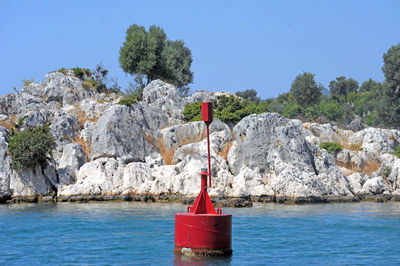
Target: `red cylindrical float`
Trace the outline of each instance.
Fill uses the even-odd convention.
[[[232,255],[232,245],[231,241],[232,227],[232,214],[203,214],[179,213],[175,215],[175,253],[187,255],[218,256]]]

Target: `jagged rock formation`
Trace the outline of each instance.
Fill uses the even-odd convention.
[[[81,81],[70,73],[49,73],[43,82],[25,87],[18,93],[0,97],[0,201],[23,199],[34,201],[40,198],[48,200],[91,199],[98,197],[119,197],[127,200],[132,195],[142,195],[154,197],[171,196],[193,197],[197,194],[200,183],[199,172],[201,167],[206,165],[207,155],[205,123],[201,122],[184,123],[182,114],[185,104],[200,100],[214,100],[218,93],[197,92],[190,97],[181,98],[175,87],[158,80],[152,82],[143,90],[143,101],[130,106],[118,105],[120,95],[99,93],[82,87]],[[302,199],[306,201],[347,200],[377,197],[400,198],[400,159],[390,153],[400,144],[400,131],[364,127],[357,121],[353,121],[347,131],[328,124],[304,123],[298,120],[286,119],[275,113],[265,113],[246,117],[232,128],[216,118],[211,125],[211,150],[213,183],[209,195],[220,198],[249,197],[254,199],[278,201]],[[51,134],[56,138],[56,148],[50,161],[45,165],[37,165],[34,169],[18,172],[11,169],[6,133],[19,119],[23,126],[34,127],[49,122]],[[345,148],[333,156],[318,145],[324,142],[338,142]]]

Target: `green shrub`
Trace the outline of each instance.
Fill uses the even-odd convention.
[[[320,146],[321,148],[326,150],[328,152],[332,154],[335,154],[339,152],[343,148],[339,143],[329,142],[324,142],[326,143],[321,143]]]
[[[317,108],[319,112],[318,112],[320,116],[326,117],[328,119],[332,121],[338,121],[342,118],[344,113],[344,109],[342,105],[338,102],[333,99],[334,98],[329,98],[328,100],[324,100],[320,102]]]
[[[89,78],[84,81],[82,83],[83,88],[88,89],[96,89],[96,83],[94,79],[93,78]]]
[[[190,104],[186,104],[183,113],[184,119],[191,122],[194,121],[201,121],[201,102],[194,102]]]
[[[302,109],[301,108],[297,103],[293,102],[288,102],[288,103],[285,107],[282,112],[282,116],[286,117],[287,118],[293,118],[302,113]]]
[[[34,81],[33,77],[31,80],[24,80],[22,81],[24,85],[24,87],[26,87],[33,83]]]
[[[398,157],[399,159],[400,157],[400,144],[399,147],[398,145],[396,149],[392,154]]]
[[[245,117],[249,115],[257,112],[257,105],[253,102],[241,99],[232,95],[228,96],[224,95],[219,95],[214,103],[214,117],[215,117],[226,123],[230,122],[231,123],[235,124]]]
[[[41,164],[45,163],[48,155],[50,155],[52,151],[55,147],[55,140],[53,136],[49,133],[49,125],[44,125],[31,129],[27,129],[10,137],[9,143],[9,147],[11,155],[11,166],[14,170],[18,171],[30,168],[34,168],[37,164]]]
[[[214,117],[217,118],[226,123],[231,123],[235,124],[245,117],[251,114],[256,113],[261,113],[262,111],[254,102],[248,101],[238,97],[233,96],[219,95],[214,103]],[[186,105],[183,114],[185,121],[201,121],[201,102],[195,102]]]
[[[83,78],[88,77],[92,75],[92,73],[89,69],[85,68],[75,67],[73,68],[72,69],[72,70],[74,74],[74,76],[80,79],[85,79]]]
[[[16,124],[15,125],[16,128],[20,128],[22,126],[25,119],[25,118],[29,117],[27,115],[19,117]]]
[[[139,102],[134,98],[125,97],[121,98],[119,102],[118,103],[118,104],[123,105],[129,106],[133,104]]]
[[[60,68],[57,72],[61,73],[65,75],[68,73],[68,69],[64,68]]]
[[[371,111],[373,112],[368,113],[366,117],[365,116],[365,121],[368,126],[374,126],[378,124],[378,122],[379,118],[376,112],[375,111]]]
[[[144,85],[140,84],[136,86],[133,84],[129,84],[129,87],[122,97],[118,103],[118,104],[122,105],[126,105],[129,106],[133,104],[142,100],[143,96],[143,91]]]

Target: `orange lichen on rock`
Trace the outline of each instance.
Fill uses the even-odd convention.
[[[73,138],[72,144],[73,143],[77,143],[81,144],[82,147],[84,151],[87,161],[89,161],[89,155],[91,151],[91,147],[90,143],[86,143],[83,139],[84,138],[82,138],[77,135]]]

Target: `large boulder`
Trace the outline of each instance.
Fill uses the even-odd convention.
[[[16,103],[16,94],[6,94],[8,95],[0,96],[0,113],[7,116],[14,115],[16,111],[15,109]]]
[[[54,116],[51,121],[50,128],[50,133],[55,137],[56,141],[57,149],[58,151],[62,150],[62,147],[72,141],[80,130],[80,126],[77,118],[75,114],[70,113],[61,111],[58,111]]]
[[[396,130],[392,130],[376,128],[372,128],[370,127],[357,132],[352,135],[348,140],[350,144],[362,144],[363,149],[379,155],[385,153],[394,151],[396,147],[400,144],[400,131]]]
[[[308,123],[304,123],[302,128],[304,136],[305,136],[308,142],[313,143],[318,145],[325,142],[334,142],[342,144],[347,144],[348,140],[354,133],[350,130],[345,130],[341,129],[336,126],[329,124]]]
[[[88,195],[100,195],[121,194],[123,187],[123,175],[124,169],[122,161],[111,158],[99,158],[99,159],[85,164],[80,168],[77,174],[77,179],[75,183],[67,186],[61,187],[58,191],[58,196],[64,197],[65,196]]]
[[[364,175],[360,173],[353,173],[346,178],[348,179],[352,192],[355,194],[360,194],[362,191],[363,186],[365,183],[369,178],[369,176],[368,175]]]
[[[393,191],[391,187],[385,182],[382,176],[378,176],[367,180],[364,184],[360,192],[360,194],[374,195],[385,194],[389,194]]]
[[[80,168],[86,161],[86,157],[83,149],[80,143],[71,143],[64,146],[62,156],[58,162],[57,172],[58,174],[58,182],[57,186],[63,186],[75,183],[76,179],[76,175]]]
[[[61,73],[57,72],[53,72],[46,75],[43,85],[44,86],[43,91],[40,91],[42,98],[47,102],[55,101],[60,102],[64,104],[70,104],[79,103],[81,100],[89,98],[95,94],[95,91],[91,89],[87,89],[83,88],[81,80],[77,78],[70,72],[66,74]]]
[[[349,124],[347,128],[350,130],[352,130],[354,132],[360,131],[360,130],[364,129],[364,126],[360,119],[356,119],[354,120]]]
[[[400,191],[400,159],[394,155],[390,154],[385,154],[381,156],[382,160],[382,166],[379,172],[381,176],[385,177],[387,181],[391,184],[391,187],[395,190]]]
[[[23,125],[29,127],[33,128],[44,124],[49,120],[50,116],[48,113],[43,110],[43,112],[40,112],[36,111],[32,112],[23,119]]]
[[[5,135],[2,133],[0,133],[0,199],[11,195],[10,186],[10,178],[11,174],[10,161],[10,157],[7,156],[8,149],[8,145],[6,141]]]
[[[266,195],[273,191],[275,196],[284,197],[308,197],[313,196],[317,197],[332,196],[353,196],[347,179],[334,162],[332,156],[317,146],[307,142],[303,134],[301,121],[286,119],[275,113],[265,113],[258,115],[251,115],[245,118],[236,125],[233,130],[236,141],[233,150],[229,152],[228,159],[230,168],[236,176],[246,168],[260,173],[262,182],[258,181],[259,185],[264,185]]]
[[[74,76],[72,72],[65,74],[54,72],[46,75],[45,81],[38,83],[32,83],[22,88],[21,91],[12,96],[8,96],[0,99],[0,107],[2,108],[3,112],[9,115],[14,114],[21,117],[30,112],[40,111],[42,108],[56,110],[63,105],[70,105],[78,103],[84,99],[90,98],[96,94],[95,90],[83,88],[82,81]],[[56,105],[52,104],[56,101]]]
[[[234,174],[238,174],[242,166],[250,167],[250,169],[259,168],[262,173],[276,167],[274,161],[278,159],[283,162],[291,164],[298,168],[308,172],[316,172],[315,167],[314,159],[312,155],[310,146],[306,142],[298,123],[293,120],[282,118],[278,113],[266,113],[258,115],[251,115],[244,118],[234,127],[233,131],[237,144],[237,160],[229,163]]]
[[[47,195],[53,192],[53,188],[51,183],[48,179],[43,173],[40,165],[37,165],[35,168],[23,170],[24,171],[13,171],[10,180],[10,188],[13,197],[31,197],[41,195]]]
[[[147,104],[152,107],[156,108],[160,108],[164,113],[168,114],[171,119],[182,120],[183,118],[182,113],[184,109],[185,103],[183,99],[179,94],[176,88],[172,85],[164,82],[160,80],[153,81],[143,89],[143,103]]]
[[[91,139],[91,148],[90,159],[93,160],[103,157],[121,158],[124,163],[136,161],[144,162],[145,157],[155,152],[157,148],[154,146],[153,142],[155,138],[155,133],[148,126],[148,124],[143,114],[143,110],[140,104],[135,104],[130,107],[122,105],[115,105],[110,107],[100,118],[93,132]]]

